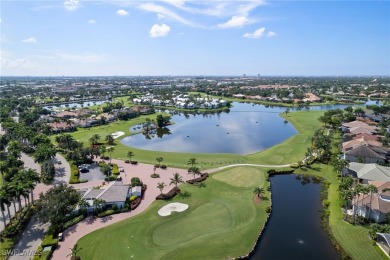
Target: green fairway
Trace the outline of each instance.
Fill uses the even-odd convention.
[[[212,178],[226,183],[233,186],[240,187],[249,187],[258,186],[262,187],[264,184],[265,174],[259,174],[260,168],[240,167],[230,169],[226,170],[223,172],[212,175]]]
[[[259,233],[266,220],[265,208],[271,204],[267,198],[259,204],[254,204],[252,187],[259,184],[259,180],[265,171],[257,169],[255,178],[250,184],[248,188],[238,187],[210,178],[206,182],[206,188],[201,188],[187,184],[181,186],[182,190],[191,193],[190,197],[185,198],[177,197],[169,202],[180,202],[190,205],[187,210],[179,213],[175,212],[170,216],[162,217],[157,214],[158,210],[168,202],[156,201],[144,212],[137,216],[96,231],[80,239],[78,243],[81,248],[80,254],[82,259],[126,259],[130,258],[139,259],[224,259],[241,255],[247,254],[254,244]],[[246,171],[245,167],[239,167],[215,174],[222,176],[225,172],[229,175],[235,172],[240,175],[243,171],[253,175],[252,170]],[[269,198],[270,194],[267,190],[265,196]],[[264,185],[265,191],[269,184]]]

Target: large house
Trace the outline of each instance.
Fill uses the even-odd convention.
[[[358,146],[344,151],[343,158],[344,159],[350,162],[372,163],[385,163],[387,151],[386,150],[379,147],[371,147],[367,145],[360,145]]]
[[[390,182],[390,167],[387,167],[383,166],[373,163],[365,164],[363,163],[351,162],[348,167],[344,170],[344,175],[349,175],[353,177],[358,179],[360,183],[367,184],[369,180],[370,181],[377,181]]]
[[[390,190],[388,190],[390,187],[390,182],[368,182],[376,186],[379,192],[356,197],[353,203],[353,208],[354,212],[358,215],[372,220],[377,223],[381,223],[386,221],[386,216],[390,211]]]
[[[93,212],[95,208],[94,201],[96,199],[100,199],[104,201],[104,206],[109,207],[115,205],[120,209],[124,207],[126,201],[130,196],[134,195],[138,197],[141,196],[141,187],[136,187],[130,188],[129,185],[123,185],[123,183],[119,181],[115,181],[106,186],[101,187],[97,189],[93,188],[88,188],[80,189],[79,192],[82,198],[88,202],[89,207],[87,208],[88,212]]]

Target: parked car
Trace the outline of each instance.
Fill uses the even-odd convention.
[[[63,241],[64,239],[63,233],[59,233],[58,236],[58,241]]]
[[[58,161],[58,164],[62,164],[62,162],[60,161]]]

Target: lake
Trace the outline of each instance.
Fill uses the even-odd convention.
[[[320,197],[321,185],[313,182],[310,177],[297,180],[297,175],[292,174],[290,175],[278,175],[270,177],[272,196],[272,213],[269,219],[266,227],[256,247],[253,255],[249,259],[295,259],[299,260],[308,259],[325,260],[342,259],[332,245],[327,234],[321,226],[321,215],[320,211],[322,206]]]
[[[148,150],[171,152],[192,153],[224,153],[239,154],[243,155],[248,154],[255,153],[280,143],[297,133],[297,130],[289,123],[278,115],[284,112],[287,108],[279,107],[267,107],[263,105],[247,103],[242,103],[234,102],[232,108],[228,111],[216,113],[203,114],[199,113],[179,113],[173,114],[171,121],[175,123],[169,126],[165,129],[148,135],[138,134],[126,137],[120,141],[125,145],[141,149]],[[338,108],[344,108],[348,105],[334,105],[330,106],[313,106],[308,109],[312,110],[326,110]],[[128,129],[133,132],[140,129]],[[291,112],[299,109],[291,108]]]

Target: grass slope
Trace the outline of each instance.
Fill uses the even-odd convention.
[[[82,259],[126,259],[130,258],[141,259],[224,259],[241,255],[248,253],[257,237],[260,229],[266,220],[265,208],[270,205],[269,200],[265,200],[260,204],[254,204],[252,187],[245,188],[232,186],[224,182],[209,178],[206,182],[207,188],[202,188],[185,184],[180,187],[192,195],[187,198],[176,197],[170,202],[180,202],[188,204],[189,208],[183,212],[164,217],[158,216],[157,211],[168,202],[158,201],[154,202],[149,209],[137,216],[96,231],[80,239],[78,243],[81,248],[80,254]],[[229,169],[228,173],[235,170],[235,174],[243,176],[247,173],[241,168]],[[257,174],[256,178],[261,179],[265,172],[257,168]],[[257,185],[260,181],[254,180],[253,186]],[[270,197],[268,190],[264,196]],[[222,175],[226,172],[221,172],[216,175]]]

